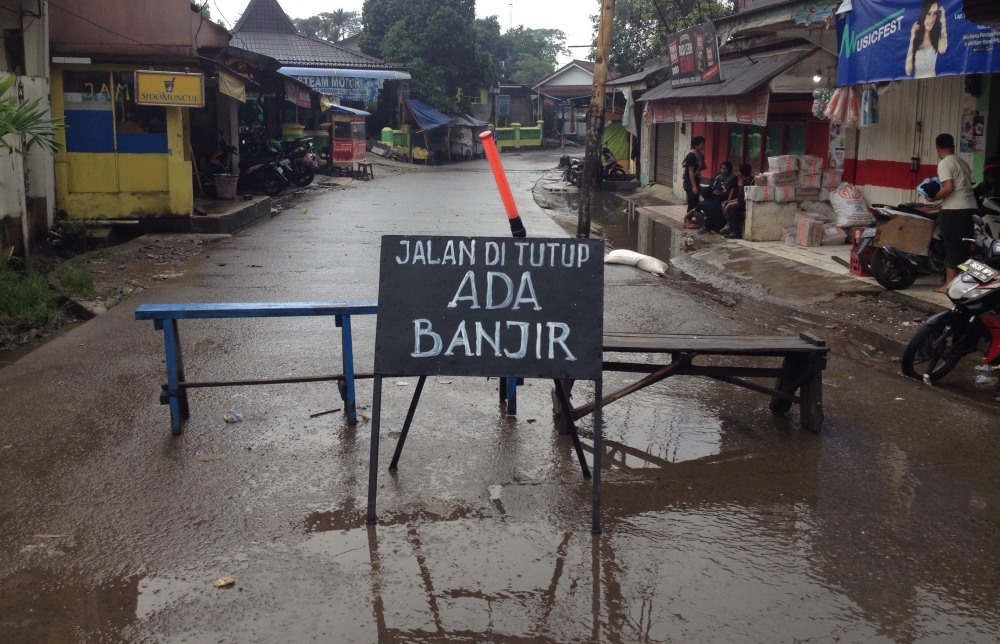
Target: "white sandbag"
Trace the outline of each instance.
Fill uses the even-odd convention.
[[[797,227],[791,227],[783,229],[782,238],[785,244],[792,245],[797,245]]]
[[[763,173],[758,177],[762,177],[765,184],[770,186],[789,185],[796,185],[798,178],[798,174],[794,171],[784,171],[780,172],[769,172]]]
[[[636,268],[655,275],[663,275],[666,271],[668,267],[667,264],[656,258],[649,256],[643,256],[636,264]]]
[[[794,155],[782,155],[778,156],[768,157],[768,169],[772,172],[776,172],[797,171],[798,167],[798,158]]]
[[[796,201],[796,191],[794,186],[773,186],[774,194],[774,201],[781,203]]]
[[[625,249],[617,249],[610,252],[606,255],[604,260],[606,264],[616,264],[634,266],[646,272],[656,275],[663,275],[668,268],[667,264],[656,258]]]
[[[827,171],[823,173],[820,188],[832,191],[836,190],[842,182],[842,173],[834,171]]]
[[[813,155],[798,155],[798,170],[800,174],[821,174],[823,170],[823,166],[824,162],[823,158]]]
[[[646,256],[631,250],[625,249],[618,249],[610,251],[605,257],[604,264],[618,264],[631,266],[635,266],[639,260]]]
[[[836,226],[847,227],[866,224],[871,221],[872,217],[864,200],[860,189],[854,185],[844,182],[836,190],[831,192],[830,201],[836,215]]]
[[[820,245],[822,246],[837,245],[842,245],[846,243],[847,237],[847,233],[843,228],[829,224],[825,224],[823,228],[823,234]]]
[[[823,173],[802,173],[801,171],[798,175],[798,187],[806,189],[815,189],[817,190],[822,187]]]

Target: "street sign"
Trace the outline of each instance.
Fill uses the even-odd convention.
[[[580,239],[447,237],[433,236],[383,236],[382,243],[378,315],[375,356],[375,373],[390,375],[509,376],[597,380],[602,376],[603,296],[603,245],[601,241]]]
[[[501,94],[497,96],[497,117],[508,117],[510,113],[510,96]]]

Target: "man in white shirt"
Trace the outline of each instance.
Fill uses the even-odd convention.
[[[949,283],[959,275],[958,264],[969,258],[970,252],[969,244],[962,239],[974,237],[974,227],[972,218],[978,208],[973,190],[971,170],[966,162],[954,154],[954,139],[950,134],[944,133],[937,136],[935,142],[939,159],[938,168],[938,177],[942,188],[933,196],[926,199],[941,202],[941,211],[938,217],[944,249],[946,272],[945,283],[934,290],[944,293]]]

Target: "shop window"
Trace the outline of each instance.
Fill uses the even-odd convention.
[[[134,74],[129,72],[64,71],[63,76],[67,151],[93,153],[167,153],[166,116],[165,107],[141,106],[134,103]]]
[[[334,138],[337,140],[351,140],[351,123],[344,121],[334,121]]]

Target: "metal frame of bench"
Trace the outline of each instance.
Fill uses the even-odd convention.
[[[167,383],[161,387],[160,403],[169,405],[171,418],[171,430],[174,435],[182,435],[185,422],[190,416],[186,389],[206,387],[313,382],[335,380],[345,405],[345,414],[350,424],[356,424],[355,379],[373,376],[369,374],[356,374],[354,370],[352,335],[350,317],[354,315],[378,314],[377,301],[354,301],[349,302],[276,302],[230,303],[144,304],[137,307],[135,314],[136,320],[152,320],[155,329],[164,331]],[[192,382],[185,379],[178,320],[187,319],[302,317],[307,316],[334,316],[336,326],[341,328],[343,363],[343,374],[203,382]]]
[[[648,374],[636,382],[603,397],[603,405],[608,404],[672,376],[680,375],[703,376],[769,395],[771,411],[782,416],[795,402],[800,405],[800,424],[805,429],[819,433],[824,419],[822,405],[822,374],[829,349],[823,340],[804,331],[798,336],[712,336],[609,333],[604,335],[603,350],[607,353],[641,353],[670,355],[670,362],[666,364],[605,360],[602,369],[609,371]],[[575,421],[595,411],[593,402],[573,409],[569,400],[570,381],[555,381],[556,408],[563,419],[571,428]],[[783,358],[781,367],[754,367],[694,364],[694,359],[700,356],[778,357]],[[751,381],[746,378],[776,378],[775,386],[770,387]]]

